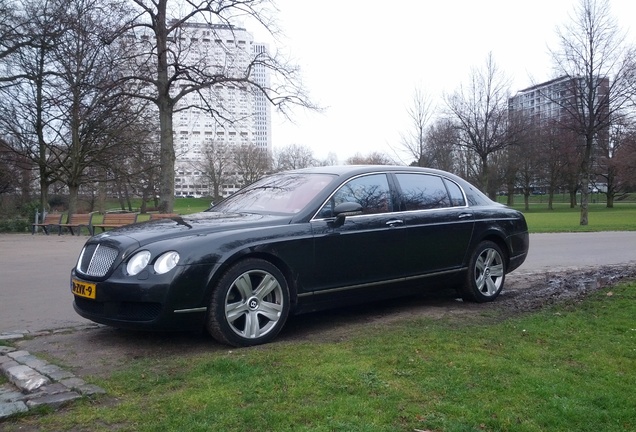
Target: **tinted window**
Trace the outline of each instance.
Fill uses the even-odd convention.
[[[437,176],[421,174],[397,174],[397,178],[402,192],[402,210],[417,210],[441,208],[450,206],[450,202],[448,193],[442,179]]]
[[[363,207],[363,214],[370,214],[388,212],[392,210],[390,199],[389,185],[385,174],[374,174],[353,179],[344,184],[332,197],[319,213],[319,217],[329,217],[333,216],[333,208],[339,204],[346,202],[357,202]]]
[[[449,193],[451,202],[451,206],[465,206],[465,199],[460,187],[455,183],[449,180],[445,179],[444,182],[446,186]]]

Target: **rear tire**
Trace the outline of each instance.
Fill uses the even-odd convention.
[[[504,286],[506,270],[506,261],[504,253],[498,245],[491,241],[483,241],[476,248],[471,256],[467,275],[467,279],[462,291],[462,296],[465,301],[480,302],[480,303],[493,301],[497,298]]]
[[[290,303],[289,289],[285,278],[278,268],[269,262],[261,259],[250,258],[234,265],[224,274],[213,291],[209,308],[206,329],[219,342],[234,346],[251,346],[269,342],[276,337],[284,325],[289,313]]]

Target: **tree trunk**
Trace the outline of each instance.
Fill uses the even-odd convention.
[[[481,165],[481,183],[482,192],[486,193],[492,200],[496,200],[496,193],[490,190],[489,179],[489,170],[487,158],[487,154],[482,154],[484,155],[480,155]]]
[[[160,127],[161,135],[160,158],[160,172],[159,176],[160,182],[160,196],[159,211],[163,213],[170,213],[173,211],[174,199],[175,153],[173,143],[172,106],[160,108]],[[169,105],[167,102],[165,105]]]
[[[99,182],[98,187],[98,191],[97,208],[100,213],[104,213],[105,209],[107,194],[107,183],[108,177],[106,171],[102,170],[101,174],[102,176],[102,181]]]
[[[128,211],[133,211],[132,204],[129,191],[128,184],[126,181],[124,184],[124,191],[126,202],[127,207]]]
[[[510,207],[514,205],[514,194],[509,191],[507,195],[507,206],[511,206]]]
[[[174,198],[175,154],[173,136],[173,102],[170,95],[170,88],[168,60],[167,2],[167,0],[159,0],[157,4],[157,11],[155,31],[158,55],[157,64],[157,104],[159,112],[160,134],[160,160],[159,189],[160,200],[158,208],[161,213],[173,213]]]
[[[551,188],[550,187],[548,194],[548,208],[549,210],[553,210],[554,194],[554,190]]]
[[[79,185],[72,184],[74,185],[68,185],[69,191],[69,202],[68,217],[70,221],[70,216],[76,213],[77,211],[78,199]]]
[[[40,176],[41,174],[40,183],[40,205],[42,214],[50,210],[48,200],[49,185],[47,184],[46,180],[42,178],[42,169],[40,169]]]
[[[586,137],[586,143],[582,162],[581,163],[581,199],[580,222],[580,226],[588,226],[589,200],[589,184],[591,168],[591,158],[594,139],[594,135],[589,133]]]

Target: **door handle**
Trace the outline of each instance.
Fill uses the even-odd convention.
[[[474,215],[471,213],[461,213],[458,217],[459,219],[470,218]]]
[[[394,226],[402,225],[404,224],[403,220],[389,220],[391,221],[387,221],[386,224],[387,225],[391,227],[396,227]]]

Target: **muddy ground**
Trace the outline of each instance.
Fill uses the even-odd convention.
[[[289,344],[299,341],[337,342],[364,331],[371,331],[387,323],[419,317],[481,320],[502,319],[531,311],[560,302],[578,301],[592,292],[610,287],[623,280],[636,280],[636,267],[627,265],[602,267],[546,274],[513,273],[507,276],[505,289],[495,302],[486,304],[465,303],[458,299],[454,291],[450,290],[432,292],[413,297],[290,317],[284,329],[274,343]],[[37,355],[41,355],[83,377],[106,377],[128,363],[130,359],[182,356],[186,353],[222,352],[235,349],[219,344],[203,333],[159,333],[126,331],[101,326],[96,328],[62,332],[19,341],[16,345]]]

